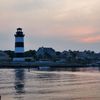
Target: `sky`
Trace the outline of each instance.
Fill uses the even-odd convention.
[[[16,28],[20,27],[22,28],[25,35],[25,50],[33,49],[37,50],[38,48],[43,46],[46,47],[51,47],[55,49],[60,51],[72,49],[70,50],[78,50],[82,51],[87,50],[91,50],[96,52],[100,52],[100,4],[100,0],[0,0],[0,50],[14,50],[14,42],[15,40],[14,35],[16,32]]]

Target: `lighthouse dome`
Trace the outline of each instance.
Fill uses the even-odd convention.
[[[22,28],[17,28],[17,30],[22,30]]]
[[[17,33],[16,31],[15,37],[24,37],[24,35],[22,31],[22,28],[17,28]]]

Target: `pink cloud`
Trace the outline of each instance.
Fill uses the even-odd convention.
[[[99,36],[95,36],[84,38],[80,39],[81,42],[88,43],[92,43],[99,42],[100,40],[100,34]]]
[[[52,27],[46,31],[49,31],[46,33],[52,33],[50,35],[64,37],[69,37],[73,40],[79,40],[84,37],[95,36],[95,34],[98,30],[96,28],[88,27],[83,27],[85,26],[81,27],[83,26],[77,27],[79,26],[75,27],[72,27],[68,28],[64,26],[55,26],[57,27]]]
[[[83,27],[73,27],[69,29],[69,32],[73,34],[80,35],[85,35],[94,33],[98,30],[96,29],[91,27],[87,27],[81,26]]]

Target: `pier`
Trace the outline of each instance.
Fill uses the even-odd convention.
[[[35,62],[12,62],[0,63],[0,68],[32,68],[45,67],[53,67],[51,68],[56,67],[90,67],[86,65],[76,64],[69,64],[65,63],[51,62],[41,62],[37,61]]]

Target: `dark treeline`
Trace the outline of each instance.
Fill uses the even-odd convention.
[[[25,51],[24,55],[28,62],[29,61],[37,61],[44,60],[60,62],[73,63],[78,64],[76,63],[85,64],[91,64],[96,63],[100,61],[100,53],[96,53],[93,51],[88,50],[82,51],[74,51],[70,50],[61,52],[59,51],[55,51],[55,50],[51,48],[46,48],[42,47],[40,48],[36,51],[37,50],[33,50]],[[3,52],[7,53],[13,60],[14,56],[14,51],[7,50]]]

